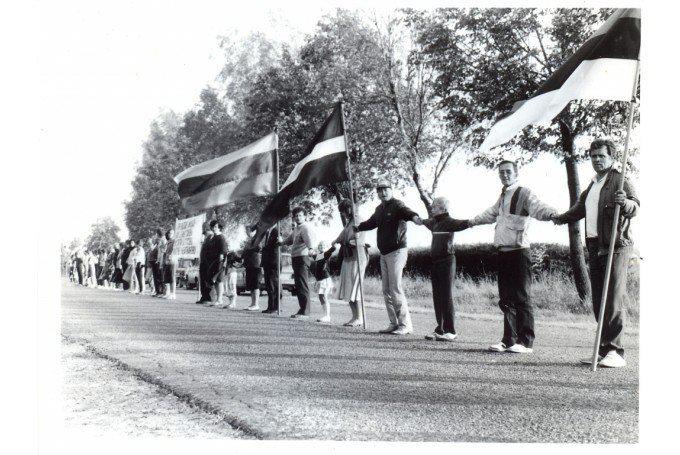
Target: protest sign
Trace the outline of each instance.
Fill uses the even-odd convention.
[[[198,258],[202,239],[202,229],[205,218],[205,213],[197,216],[180,220],[176,220],[175,227],[175,240],[174,253],[178,259],[191,259]]]

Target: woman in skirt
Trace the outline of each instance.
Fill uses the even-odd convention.
[[[344,326],[358,326],[362,324],[363,317],[361,305],[359,303],[359,277],[358,270],[360,270],[362,281],[364,276],[367,263],[367,255],[364,243],[364,232],[355,233],[354,226],[362,221],[357,215],[356,224],[353,218],[352,204],[349,200],[345,199],[339,203],[339,210],[346,221],[346,225],[339,235],[333,242],[330,249],[326,252],[328,256],[335,250],[335,244],[340,244],[340,254],[342,259],[338,299],[348,301],[353,316]],[[356,267],[358,262],[360,267]]]

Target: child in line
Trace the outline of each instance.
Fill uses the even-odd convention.
[[[330,308],[329,297],[333,289],[333,281],[330,274],[327,256],[324,253],[327,248],[326,242],[320,241],[316,251],[309,252],[314,255],[314,261],[312,265],[312,271],[316,280],[315,286],[322,308],[324,311],[324,316],[318,319],[317,322],[324,323],[328,323],[331,321],[330,314]]]
[[[228,303],[218,302],[215,306],[216,308],[229,309],[235,309],[235,301],[237,293],[237,270],[236,265],[242,262],[242,258],[233,252],[228,252],[225,263],[226,273],[223,281],[225,290],[224,295],[226,296]]]

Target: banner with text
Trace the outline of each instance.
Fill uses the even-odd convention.
[[[176,220],[175,229],[175,239],[174,252],[178,259],[191,259],[198,258],[202,240],[202,230],[205,219],[205,213],[200,215],[186,219]]]

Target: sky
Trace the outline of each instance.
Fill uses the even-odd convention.
[[[196,105],[201,90],[214,82],[222,64],[222,52],[218,45],[219,35],[260,31],[278,40],[297,40],[311,31],[322,14],[328,10],[310,3],[296,4],[276,9],[268,2],[253,2],[236,10],[227,1],[179,4],[156,1],[83,2],[72,1],[43,4],[40,50],[43,130],[40,143],[48,166],[59,172],[58,199],[62,203],[59,230],[62,241],[67,242],[74,238],[86,239],[92,225],[98,218],[109,216],[122,228],[122,237],[127,235],[124,222],[124,201],[130,197],[135,167],[142,157],[142,144],[148,136],[150,124],[164,109],[182,113]],[[495,171],[470,166],[462,157],[451,164],[438,193],[452,200],[452,216],[467,219],[484,210],[496,200],[501,188]],[[564,168],[554,157],[543,157],[521,169],[520,182],[538,193],[541,199],[560,210],[567,209],[566,176]],[[555,227],[550,223],[533,222],[528,233],[534,241],[567,243],[566,227]],[[459,243],[490,242],[493,237],[493,228],[485,225],[456,235]],[[413,245],[427,245],[431,236],[423,226],[409,228],[409,242]],[[426,214],[414,188],[396,195],[415,210]],[[589,163],[579,166],[580,182],[585,186],[592,173]],[[374,200],[358,208],[361,215],[369,216],[379,201]],[[340,223],[337,215],[328,232],[340,231]]]

